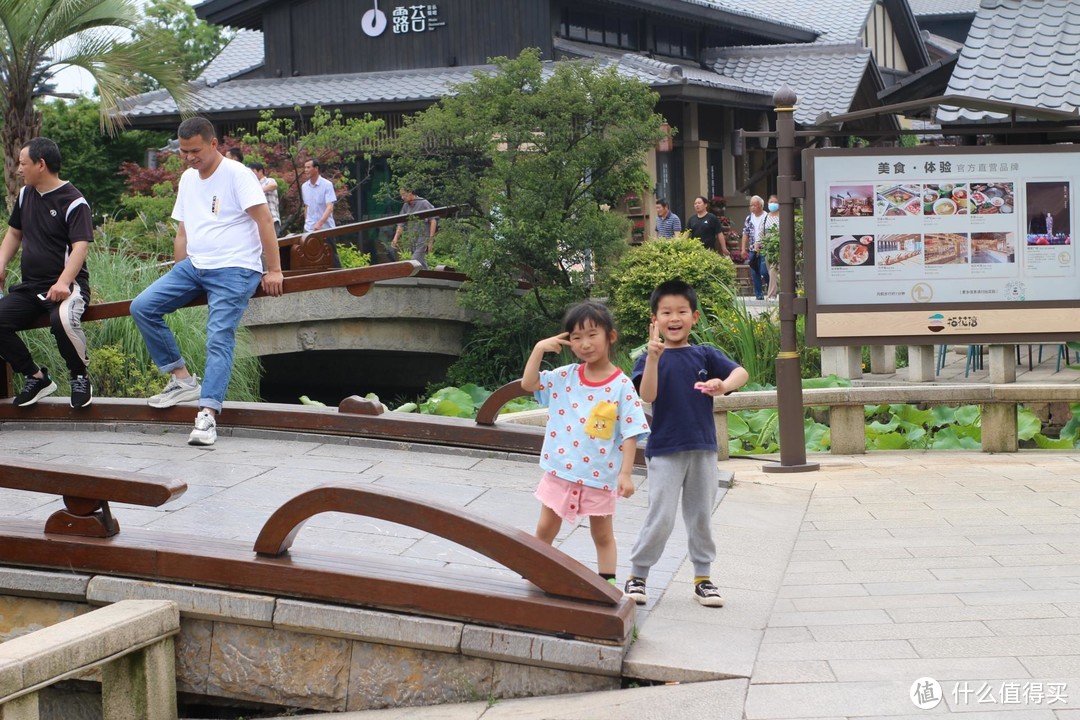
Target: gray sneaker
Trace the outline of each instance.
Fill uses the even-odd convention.
[[[199,400],[201,395],[201,387],[196,376],[191,376],[195,383],[191,385],[172,377],[161,393],[148,398],[148,405],[155,408],[168,408],[182,402]]]
[[[194,428],[189,435],[188,444],[199,446],[209,446],[214,444],[217,437],[215,416],[205,409],[199,412],[196,418]]]

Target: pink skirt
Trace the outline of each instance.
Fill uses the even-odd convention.
[[[562,519],[575,524],[579,516],[609,516],[614,514],[616,507],[617,491],[608,491],[561,479],[551,473],[545,473],[534,495],[544,505],[552,510]]]

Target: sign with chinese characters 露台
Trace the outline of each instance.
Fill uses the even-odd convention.
[[[1069,146],[1031,147],[989,147],[934,147],[879,150],[806,150],[804,157],[809,193],[804,234],[808,309],[807,339],[814,344],[933,344],[959,341],[942,337],[960,335],[964,343],[1080,339],[1080,274],[1074,243],[1074,195],[1080,185],[1080,149]]]
[[[425,3],[393,6],[389,11],[389,15],[379,7],[379,0],[371,0],[374,6],[365,11],[361,18],[361,26],[364,33],[370,37],[379,37],[389,27],[393,35],[401,35],[430,32],[447,24],[440,16],[438,3]]]

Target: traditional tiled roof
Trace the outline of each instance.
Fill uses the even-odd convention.
[[[203,70],[197,79],[210,85],[231,79],[250,71],[262,65],[264,61],[264,40],[262,31],[240,30],[223,49]]]
[[[974,15],[980,7],[980,0],[908,0],[915,17],[967,15]]]
[[[873,67],[872,52],[859,44],[826,45],[816,44],[804,45],[791,44],[779,46],[752,46],[720,49],[710,53],[711,67],[719,74],[750,84],[767,92],[770,96],[785,83],[799,96],[795,113],[796,123],[812,125],[820,114],[827,111],[835,115],[850,112],[858,88],[869,67]]]
[[[877,0],[776,0],[682,0],[716,7],[727,12],[738,13],[775,22],[780,21],[817,32],[819,36],[817,42],[822,43],[855,42],[859,37]]]
[[[1073,112],[1080,107],[1080,20],[1076,0],[983,0],[972,25],[949,84],[947,93]],[[1004,118],[1001,114],[958,108],[942,108],[937,115],[938,122],[975,122]]]

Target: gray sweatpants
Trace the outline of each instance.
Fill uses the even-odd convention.
[[[687,529],[689,556],[693,565],[695,576],[708,576],[717,551],[711,533],[711,518],[718,491],[719,481],[716,451],[685,451],[647,459],[649,496],[649,508],[642,528],[631,553],[631,576],[646,578],[651,567],[659,560],[672,531],[681,492],[683,517]]]

